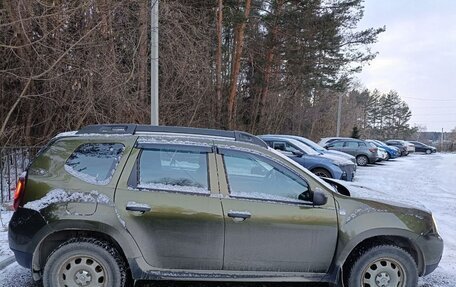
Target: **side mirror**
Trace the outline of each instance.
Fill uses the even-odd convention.
[[[313,192],[313,196],[312,201],[315,206],[321,206],[326,204],[328,200],[327,196],[326,195],[323,191],[317,190],[316,190]]]
[[[330,150],[328,149],[332,146],[327,145],[323,147],[327,150]]]
[[[297,150],[292,152],[293,154],[294,155],[298,157],[301,157],[305,154],[303,152],[299,151],[298,152]]]
[[[330,178],[321,178],[325,181],[333,186],[338,193],[343,195],[350,196],[351,196],[350,192],[348,188],[342,184]]]

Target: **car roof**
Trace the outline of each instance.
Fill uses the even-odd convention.
[[[351,138],[341,138],[339,139],[338,139],[334,141],[332,141],[332,143],[340,141],[351,141],[360,142],[364,142],[364,140]]]
[[[240,131],[231,131],[211,129],[186,127],[170,126],[158,126],[129,124],[104,124],[102,125],[90,125],[82,128],[73,135],[78,136],[105,135],[139,135],[143,136],[150,135],[182,136],[200,136],[204,138],[236,141],[249,143],[266,148],[269,146],[262,140],[251,134]]]

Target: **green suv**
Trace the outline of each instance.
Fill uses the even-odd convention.
[[[14,200],[15,212],[9,224],[9,243],[19,264],[31,270],[35,280],[42,280],[44,286],[125,286],[143,280],[306,282],[325,282],[355,287],[416,286],[418,277],[428,274],[436,268],[442,256],[443,242],[438,233],[431,213],[413,207],[395,206],[372,200],[350,197],[349,191],[337,182],[327,183],[291,160],[268,147],[261,139],[244,132],[174,127],[131,125],[94,125],[56,136],[38,155],[18,182]]]

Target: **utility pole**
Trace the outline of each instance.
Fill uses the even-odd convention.
[[[339,94],[338,106],[337,123],[337,127],[336,136],[339,137],[340,135],[341,121],[342,103],[342,93]]]
[[[442,127],[441,138],[441,153],[443,150],[444,136],[444,130]]]
[[[151,125],[159,125],[159,61],[159,0],[151,0]]]

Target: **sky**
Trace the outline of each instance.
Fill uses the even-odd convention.
[[[386,26],[386,31],[380,35],[378,43],[372,45],[372,50],[380,53],[370,64],[365,66],[362,72],[358,77],[363,85],[370,90],[377,89],[385,93],[394,89],[409,106],[412,112],[411,125],[425,126],[427,131],[449,131],[456,127],[456,0],[365,0],[364,4],[365,10],[364,17],[360,23],[360,28],[379,27]]]

